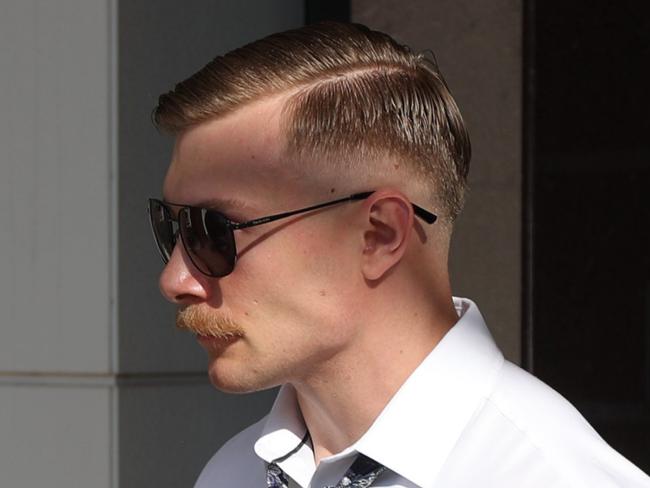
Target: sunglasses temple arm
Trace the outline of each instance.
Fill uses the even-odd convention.
[[[415,215],[419,217],[424,220],[428,224],[433,224],[437,219],[437,215],[434,214],[415,204],[412,204],[414,211]]]
[[[296,210],[272,215],[241,223],[232,223],[232,228],[235,230],[259,225],[292,216],[298,214],[349,201],[353,201],[362,200],[370,196],[374,191],[358,193],[336,200],[319,204]],[[427,223],[432,224],[438,219],[436,215],[412,203],[415,214]]]
[[[433,224],[437,220],[437,216],[434,214],[415,204],[411,203],[414,210],[415,215],[419,217],[429,224]],[[363,192],[352,195],[347,199],[352,200],[361,200],[366,198],[370,196],[373,192]]]
[[[361,200],[368,197],[373,192],[362,192],[364,193],[359,193],[343,198],[332,201],[319,204],[296,210],[273,215],[241,223],[233,223],[232,229],[240,229],[258,225],[285,218],[294,215],[349,201]]]

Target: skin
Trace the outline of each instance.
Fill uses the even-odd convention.
[[[227,204],[219,208],[232,220],[245,220],[332,200],[358,191],[377,190],[371,197],[235,232],[239,257],[233,274],[218,279],[201,274],[192,264],[181,245],[177,245],[158,282],[163,295],[181,309],[197,311],[215,323],[226,322],[239,331],[235,338],[201,341],[209,356],[209,376],[214,386],[226,392],[250,392],[290,383],[296,390],[299,406],[312,438],[316,465],[324,457],[342,450],[361,437],[408,376],[456,322],[447,271],[447,240],[436,235],[440,227],[423,225],[414,216],[403,174],[379,181],[370,176],[321,181],[316,177],[304,178],[282,160],[284,144],[280,116],[285,97],[277,95],[249,104],[222,118],[195,126],[177,137],[163,192],[164,200],[196,206],[214,198],[239,200],[245,205],[240,208]]]

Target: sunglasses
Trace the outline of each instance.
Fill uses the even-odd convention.
[[[193,265],[202,273],[210,277],[224,277],[233,271],[238,256],[233,231],[263,224],[332,205],[365,199],[375,192],[362,192],[343,198],[295,210],[258,218],[244,222],[234,222],[217,210],[171,203],[152,198],[148,200],[148,214],[154,238],[164,263],[168,263],[177,241],[177,237],[180,233],[183,246]],[[429,224],[433,224],[438,219],[436,215],[412,203],[415,214]]]

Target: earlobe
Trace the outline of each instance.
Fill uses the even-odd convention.
[[[364,233],[364,243],[362,257],[362,271],[365,278],[374,281],[383,277],[386,273],[400,262],[406,250],[413,223],[413,211],[409,200],[399,193],[395,192],[373,195],[372,200],[369,204]]]

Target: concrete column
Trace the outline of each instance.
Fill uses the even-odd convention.
[[[401,1],[393,0],[351,0],[352,20],[386,32],[417,50],[432,49],[469,128],[473,146],[473,155],[470,172],[470,189],[465,210],[458,221],[452,245],[451,258],[452,285],[454,294],[469,297],[477,302],[499,345],[510,360],[519,362],[521,357],[521,257],[522,103],[522,0],[475,1],[471,0]]]
[[[201,67],[216,55],[268,33],[302,25],[304,2],[292,0],[279,5],[263,1],[240,3],[202,0],[153,2],[106,0],[7,0],[0,18],[0,84],[0,310],[0,485],[15,488],[52,487],[190,487],[204,463],[227,438],[266,412],[274,392],[245,397],[222,396],[207,383],[205,355],[189,336],[173,330],[174,309],[159,296],[156,279],[162,265],[156,253],[145,216],[146,196],[159,195],[172,144],[153,130],[149,117],[158,95]]]

